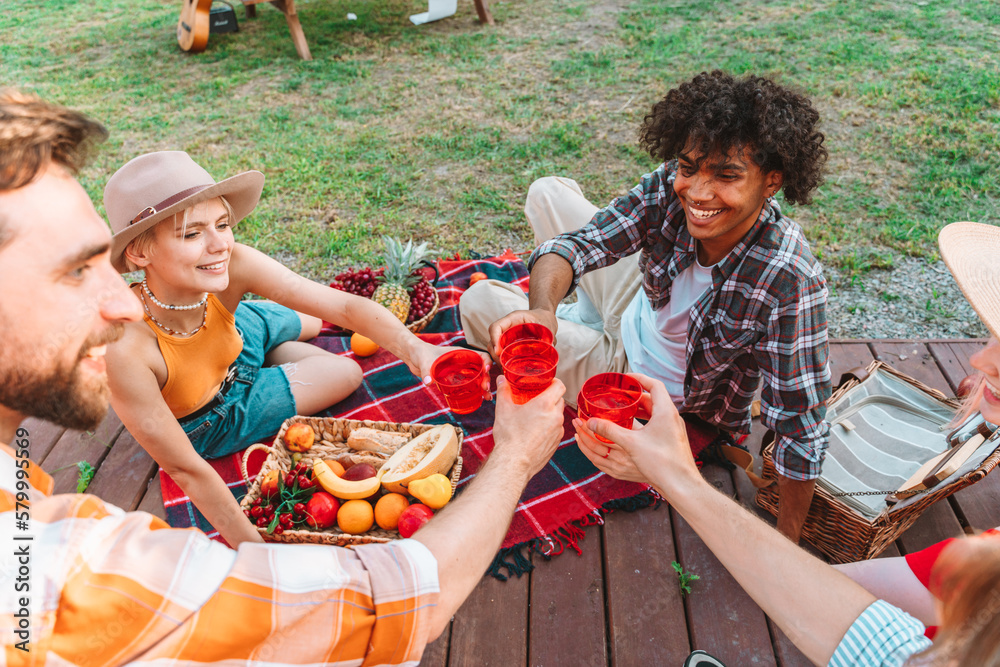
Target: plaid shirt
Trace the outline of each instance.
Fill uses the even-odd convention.
[[[779,473],[796,480],[817,478],[828,439],[825,403],[831,392],[825,307],[827,292],[821,268],[811,254],[801,229],[772,203],[765,205],[751,230],[712,271],[713,285],[691,309],[686,352],[687,368],[682,409],[733,433],[750,432],[750,406],[763,376],[762,422],[777,433],[775,462]],[[688,232],[683,207],[673,188],[677,162],[668,162],[643,177],[636,187],[597,213],[589,223],[576,232],[559,235],[539,246],[529,260],[529,268],[542,254],[553,252],[567,260],[574,270],[573,289],[582,275],[638,252],[643,288],[655,311],[669,301],[672,281],[696,260],[696,242]]]
[[[417,665],[429,634],[429,612],[437,602],[437,562],[423,544],[410,540],[347,549],[314,545],[250,544],[233,551],[193,529],[171,529],[161,520],[143,512],[124,512],[90,495],[52,495],[53,479],[32,463],[28,507],[17,505],[15,460],[10,449],[0,444],[0,527],[8,539],[0,559],[0,630],[6,665],[165,665],[206,663],[257,664]],[[15,514],[29,513],[28,530],[15,525]],[[27,571],[25,588],[14,588],[19,569]],[[18,630],[29,632],[23,651],[15,646],[26,638],[15,634]],[[21,561],[15,554],[17,547],[28,550]]]

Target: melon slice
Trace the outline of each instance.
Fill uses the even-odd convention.
[[[411,481],[428,477],[436,473],[448,475],[456,460],[459,452],[459,442],[455,428],[447,423],[435,427],[417,436],[404,445],[384,463],[381,469],[384,473],[382,477],[382,486],[390,492],[405,494]]]

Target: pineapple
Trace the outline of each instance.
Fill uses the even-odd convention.
[[[381,283],[373,293],[371,299],[386,308],[405,324],[411,305],[408,289],[420,280],[420,276],[413,275],[414,271],[431,252],[427,250],[427,242],[414,247],[411,239],[405,246],[399,241],[386,235],[382,239],[386,249],[382,258],[385,263],[385,274],[379,279]]]

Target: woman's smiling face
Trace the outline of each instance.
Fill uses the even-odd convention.
[[[970,363],[974,368],[982,373],[985,379],[982,396],[980,400],[979,409],[986,420],[994,424],[1000,424],[1000,342],[995,338],[991,338],[988,345],[970,357]]]
[[[227,209],[219,197],[196,204],[191,208],[185,226],[182,213],[171,219],[165,220],[156,227],[154,234],[155,241],[150,268],[173,288],[217,293],[225,290],[229,282],[228,265],[235,242]]]
[[[779,171],[764,172],[750,159],[751,149],[733,150],[727,155],[715,153],[704,155],[694,148],[694,142],[690,142],[678,157],[678,168],[674,183],[674,189],[684,208],[689,234],[699,241],[699,260],[704,265],[714,265],[733,249],[752,227],[759,215],[766,198],[777,192],[781,186],[783,174]]]

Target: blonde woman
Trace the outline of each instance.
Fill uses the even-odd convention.
[[[385,308],[368,300],[309,281],[253,248],[235,241],[232,228],[256,207],[265,178],[254,170],[217,182],[184,151],[150,153],[131,160],[110,178],[103,197],[113,232],[112,262],[119,271],[143,271],[144,279],[131,287],[144,309],[144,321],[125,324],[125,335],[107,354],[113,407],[130,432],[181,488],[230,545],[261,540],[222,480],[204,460],[237,451],[277,431],[284,419],[296,414],[314,414],[342,400],[359,386],[363,374],[357,363],[303,342],[319,334],[321,318],[365,335],[402,360],[417,377],[427,378],[432,362],[447,349],[422,342]],[[247,293],[260,295],[271,302],[243,302]]]

